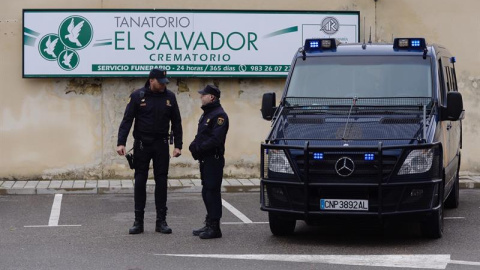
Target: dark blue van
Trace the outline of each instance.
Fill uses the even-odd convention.
[[[268,212],[271,232],[275,235],[286,235],[294,232],[297,220],[303,220],[308,224],[318,224],[328,217],[371,217],[383,223],[387,219],[398,217],[420,221],[423,235],[432,238],[440,238],[443,233],[443,207],[457,208],[459,201],[459,170],[461,161],[463,105],[462,96],[458,91],[455,68],[455,58],[441,45],[429,44],[422,38],[396,38],[392,44],[342,44],[334,39],[307,39],[303,47],[295,54],[280,103],[277,107],[275,93],[264,93],[261,110],[264,119],[272,121],[272,128],[261,148],[261,209]]]

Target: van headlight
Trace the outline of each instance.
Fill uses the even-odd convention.
[[[293,174],[293,171],[291,166],[283,150],[269,149],[268,152],[268,169],[271,171],[279,173]]]
[[[434,152],[433,148],[428,149],[422,149],[412,150],[409,154],[405,160],[398,173],[398,175],[415,174],[425,173],[431,169],[433,160]]]

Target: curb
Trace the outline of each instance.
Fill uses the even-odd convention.
[[[59,194],[133,194],[134,190],[133,180],[68,180],[24,181],[8,181],[0,180],[0,195],[34,195]],[[260,192],[260,179],[224,179],[222,183],[221,193],[237,193]],[[201,193],[202,188],[200,179],[170,179],[168,182],[168,193]],[[480,176],[460,176],[460,189],[480,189]],[[154,194],[155,185],[154,180],[147,180],[147,193]]]
[[[13,188],[9,189],[0,188],[0,195],[38,195],[61,194],[100,194],[98,195],[107,194],[133,194],[134,190],[133,188],[125,188],[110,187],[106,188],[55,188],[33,189],[32,188],[26,189]],[[259,192],[261,187],[253,186],[229,186],[227,187],[222,187],[221,192],[224,193],[240,193]],[[201,193],[202,187],[195,187],[168,187],[168,193]],[[147,194],[153,194],[155,189],[149,189],[147,186]]]
[[[0,195],[35,195],[60,194],[134,194],[134,189],[133,180],[68,180],[24,181],[6,181],[0,180]],[[223,179],[221,192],[224,193],[260,192],[260,179]],[[200,179],[170,179],[168,182],[168,193],[201,193],[202,187]],[[155,184],[154,180],[147,180],[147,193],[154,194]]]

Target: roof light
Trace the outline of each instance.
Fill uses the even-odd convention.
[[[424,50],[426,47],[426,43],[424,38],[395,38],[394,41],[393,48],[396,50]]]
[[[332,40],[328,39],[324,40],[321,40],[322,48],[330,48],[332,43]]]
[[[325,50],[329,50],[334,51],[337,47],[337,40],[332,38],[325,39],[321,39],[319,38],[317,39],[306,39],[305,41],[304,50],[308,52],[318,51],[320,52]]]
[[[404,47],[408,47],[408,39],[400,39],[398,43],[398,46],[403,48]]]
[[[310,42],[310,48],[318,48],[319,46],[319,42],[317,40],[313,40],[311,41]]]

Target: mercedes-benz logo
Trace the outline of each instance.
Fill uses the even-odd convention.
[[[340,157],[342,158],[338,159],[335,165],[335,170],[339,176],[345,177],[349,176],[354,172],[355,166],[353,160],[347,157]]]

